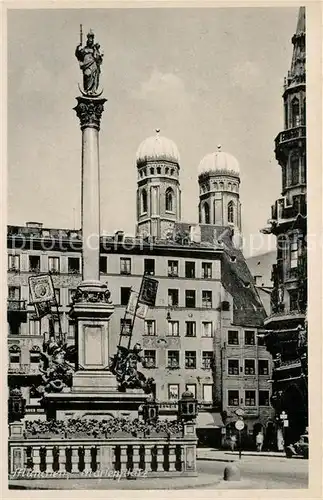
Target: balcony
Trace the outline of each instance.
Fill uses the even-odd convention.
[[[276,312],[268,316],[264,321],[264,326],[268,327],[269,324],[276,323],[281,323],[286,321],[297,322],[301,322],[306,319],[305,318],[305,312],[303,312],[299,310],[290,310],[285,308],[284,310]]]
[[[306,127],[304,126],[300,126],[293,128],[280,132],[277,136],[275,140],[276,148],[278,148],[278,147],[299,139],[306,139]]]
[[[280,225],[286,223],[290,223],[291,219],[295,219],[299,214],[303,217],[306,217],[307,212],[306,194],[300,194],[300,195],[294,196],[289,204],[287,198],[282,198],[276,201],[274,205],[272,205],[271,210],[271,220],[267,222],[272,224],[275,223]]]
[[[7,311],[8,321],[10,321],[14,318],[21,322],[26,322],[27,320],[27,301],[25,300],[8,299],[7,302]]]

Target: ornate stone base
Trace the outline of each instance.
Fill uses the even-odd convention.
[[[73,301],[73,306],[70,315],[76,322],[76,345],[78,353],[78,364],[76,368],[86,370],[102,370],[107,369],[109,362],[109,346],[109,319],[114,310],[114,307],[111,302],[110,295],[107,285],[98,281],[84,281],[77,289]]]
[[[44,398],[43,403],[48,419],[85,418],[106,418],[110,416],[136,418],[138,415],[139,407],[147,400],[147,396],[138,390],[129,391],[125,394],[112,389],[110,392],[100,392],[93,389],[91,393],[83,390],[67,392],[46,394]]]

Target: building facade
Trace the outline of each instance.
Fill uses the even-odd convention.
[[[284,105],[284,130],[277,135],[275,142],[275,150],[276,158],[282,170],[282,197],[276,201],[272,208],[272,215],[268,227],[263,231],[277,236],[277,259],[272,272],[273,290],[271,296],[271,314],[265,321],[266,334],[265,338],[268,351],[273,355],[274,365],[272,376],[273,391],[272,403],[275,408],[278,421],[282,410],[287,414],[288,424],[284,430],[285,444],[294,443],[305,430],[308,424],[307,356],[307,326],[306,322],[307,298],[306,199],[306,89],[305,66],[305,7],[300,7],[296,32],[292,39],[293,53],[291,68],[285,81],[283,97]]]
[[[131,290],[139,291],[143,274],[154,276],[159,283],[155,307],[150,308],[145,320],[137,318],[134,324],[132,343],[141,343],[145,366],[141,371],[155,379],[155,395],[160,404],[161,418],[176,413],[177,401],[184,390],[189,389],[199,401],[198,432],[201,442],[208,438],[208,444],[220,446],[233,431],[238,407],[245,412],[245,439],[252,446],[256,432],[263,430],[270,442],[273,425],[269,374],[272,370],[271,357],[258,333],[263,324],[265,312],[242,252],[234,244],[236,234],[241,232],[239,188],[239,164],[233,156],[219,150],[203,159],[199,168],[200,201],[199,208],[201,224],[189,224],[180,221],[179,155],[176,144],[158,134],[143,141],[137,152],[136,165],[138,171],[137,192],[137,235],[129,238],[121,230],[110,236],[102,236],[100,244],[100,280],[107,282],[115,309],[109,324],[109,354],[115,355],[121,329],[131,327],[131,320],[125,314]],[[20,386],[27,401],[28,418],[39,417],[42,411],[39,401],[40,374],[38,367],[44,334],[50,327],[47,318],[37,321],[29,294],[28,277],[40,273],[51,273],[59,306],[53,328],[58,333],[61,324],[69,345],[75,342],[75,325],[69,314],[72,297],[81,280],[82,239],[80,231],[45,228],[41,224],[30,222],[24,226],[8,226],[8,302],[9,386]],[[206,203],[210,209],[207,217]]]

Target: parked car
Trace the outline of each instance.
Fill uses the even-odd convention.
[[[304,434],[299,437],[301,438],[295,443],[295,444],[287,446],[285,452],[286,450],[286,456],[287,458],[291,458],[298,455],[302,457],[308,459],[309,449],[308,434]]]

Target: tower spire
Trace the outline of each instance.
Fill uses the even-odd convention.
[[[303,6],[299,8],[299,13],[298,18],[296,31],[296,35],[298,35],[304,33],[305,33],[305,7]]]
[[[305,61],[306,57],[305,48],[305,7],[300,7],[299,12],[296,30],[295,34],[292,38],[293,47],[294,46],[290,72],[288,72],[287,82],[287,87],[296,85],[305,82]]]

